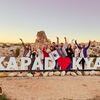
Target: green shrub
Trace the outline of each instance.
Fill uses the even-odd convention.
[[[6,95],[5,94],[1,94],[3,95],[0,95],[0,100],[9,100],[11,99],[8,99]]]

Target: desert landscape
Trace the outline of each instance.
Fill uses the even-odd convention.
[[[2,89],[2,94],[6,95],[8,99],[2,99],[5,100],[100,100],[100,71],[85,71],[83,76],[81,71],[70,72],[69,70],[68,72],[62,71],[52,71],[50,72],[36,72],[32,73],[24,72],[23,73],[17,72],[0,72],[0,86]],[[15,57],[22,57],[23,55],[24,49],[21,43],[15,43],[17,44],[11,43],[1,43],[0,46],[0,56],[6,56],[7,58],[12,56]],[[37,33],[37,37],[34,43],[30,43],[31,45],[32,46],[37,48],[46,44],[50,45],[52,41],[48,39],[45,32],[43,31],[41,31]],[[91,46],[88,51],[89,56],[92,57],[99,57],[100,55],[100,42],[92,41]],[[86,45],[88,44],[86,43],[85,43]],[[7,60],[6,58],[5,60]],[[4,64],[6,64],[5,62]]]
[[[24,49],[20,41],[17,43],[0,43],[0,56],[16,56],[16,53],[19,52],[18,55],[20,57],[22,57]],[[57,42],[58,41],[53,41],[49,39],[48,38],[45,32],[46,31],[40,31],[36,33],[36,38],[35,42],[31,43],[30,43],[32,47],[33,47],[37,48],[42,47],[47,44],[49,45],[53,42]],[[100,55],[100,42],[98,42],[94,40],[95,41],[90,41],[92,42],[90,47],[88,51],[89,56],[92,57],[99,57]],[[86,45],[88,44],[84,42]]]
[[[0,100],[100,100],[100,0],[0,0]]]
[[[100,100],[100,77],[98,76],[54,76],[50,77],[12,77],[0,78],[0,86],[2,87],[3,93],[5,93],[9,99],[10,100]]]

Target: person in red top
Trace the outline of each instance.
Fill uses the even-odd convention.
[[[44,46],[42,50],[43,54],[43,70],[45,70],[45,58],[48,57],[49,57],[49,52],[48,54],[49,48],[48,50],[48,45]]]
[[[44,58],[47,57],[49,57],[49,55],[47,51],[48,47],[44,47],[42,51],[43,51],[43,54]]]

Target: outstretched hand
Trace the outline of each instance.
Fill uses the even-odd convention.
[[[75,40],[75,44],[77,41],[78,40]]]
[[[66,39],[66,37],[63,38]]]
[[[74,38],[73,40],[72,38],[72,42],[75,42]]]
[[[88,41],[91,43],[91,40]]]
[[[65,36],[64,38],[66,40],[67,40]]]
[[[59,37],[57,37],[57,40],[59,40]]]
[[[20,37],[19,40],[23,41]]]

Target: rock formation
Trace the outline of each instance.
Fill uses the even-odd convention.
[[[37,33],[37,37],[34,44],[36,44],[34,45],[40,47],[47,44],[50,45],[51,43],[51,42],[47,37],[45,32],[44,31],[40,31],[38,32]]]

